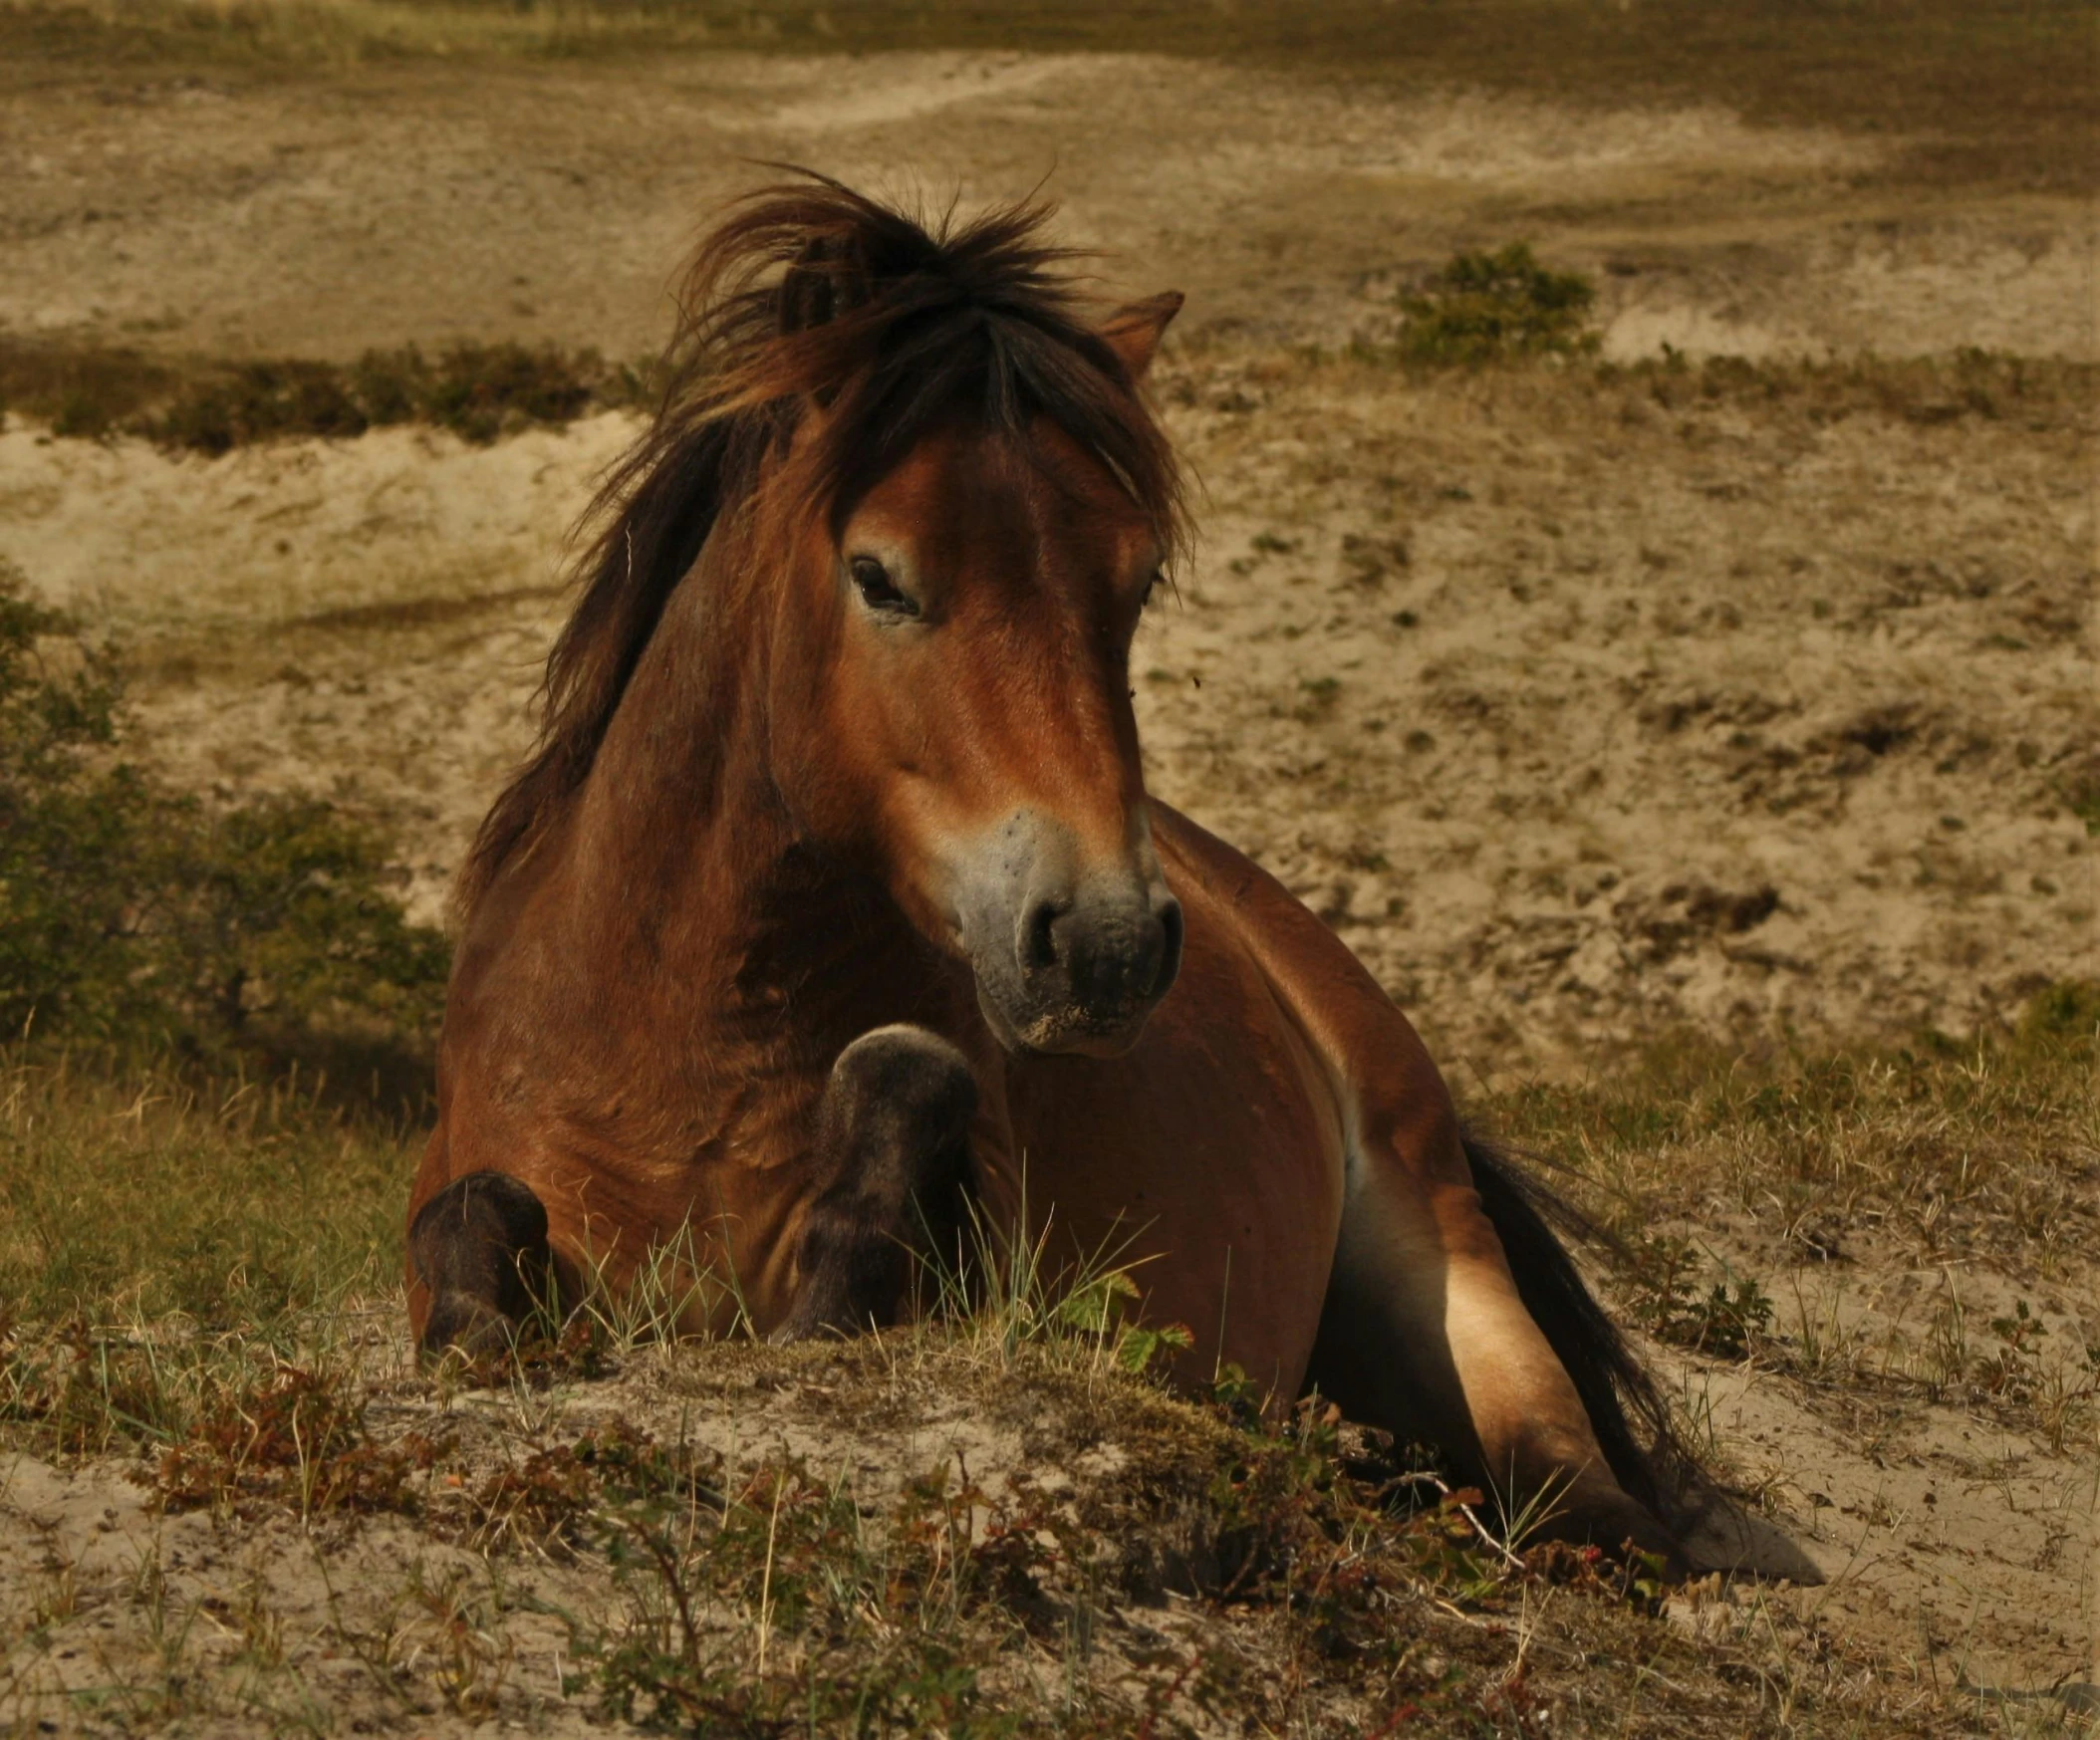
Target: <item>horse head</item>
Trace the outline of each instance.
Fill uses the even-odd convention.
[[[967,393],[874,476],[851,490],[798,552],[774,635],[768,710],[774,778],[805,836],[865,855],[919,932],[969,964],[985,1021],[1007,1049],[1111,1055],[1128,1049],[1177,976],[1182,917],[1154,851],[1128,671],[1131,640],[1171,557],[1170,531],[1048,410],[1033,406],[1015,427],[989,423]],[[1112,355],[1127,372],[1143,361],[1171,309],[1115,328]],[[821,412],[808,438],[820,447],[826,433]]]
[[[880,881],[913,927],[970,968],[990,1030],[1010,1050],[1111,1055],[1128,1050],[1179,971],[1182,919],[1153,847],[1127,667],[1132,636],[1182,537],[1178,472],[1140,384],[1179,295],[1111,310],[1084,301],[1041,231],[1048,209],[1026,204],[932,229],[818,176],[756,194],[710,237],[693,265],[657,422],[611,481],[586,593],[550,661],[542,748],[490,814],[461,886],[469,904],[584,781],[660,621],[706,644],[714,721],[753,720],[766,780],[800,847]]]

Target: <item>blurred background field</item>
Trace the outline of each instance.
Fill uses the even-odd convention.
[[[709,1732],[853,1727],[840,1685],[876,1686],[874,1730],[1347,1732],[1415,1710],[1434,1732],[2076,1732],[2093,1667],[2100,1345],[2100,692],[2094,663],[2094,13],[2085,5],[1074,5],[0,4],[0,1712],[25,1731],[261,1725],[354,1731],[649,1719]],[[710,208],[783,158],[941,204],[1046,188],[1112,292],[1189,291],[1156,384],[1199,484],[1200,547],[1133,657],[1153,787],[1258,856],[1345,937],[1421,1025],[1474,1117],[1571,1168],[1570,1187],[1622,1241],[1599,1278],[1662,1361],[1688,1432],[1830,1581],[1711,1588],[1653,1611],[1490,1542],[1441,1499],[1389,1509],[1363,1447],[1313,1418],[1278,1436],[1227,1389],[1181,1412],[1044,1299],[875,1355],[651,1350],[623,1323],[492,1391],[407,1369],[398,1332],[399,1211],[427,1104],[448,878],[493,787],[529,739],[535,667],[561,615],[564,536],[646,409],[676,257]],[[1059,1512],[1056,1561],[926,1557],[971,1480],[1010,1526],[1034,1465],[1109,1507]],[[1170,1595],[1103,1543],[1156,1535],[1190,1548]],[[801,1555],[790,1609],[771,1605],[767,1515]],[[699,1517],[666,1563],[650,1532],[677,1504]]]

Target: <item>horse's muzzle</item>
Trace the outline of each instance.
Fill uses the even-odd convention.
[[[1182,913],[1165,881],[1148,840],[1109,865],[1084,865],[1068,830],[1024,812],[1001,827],[974,857],[959,905],[964,946],[975,973],[980,1007],[997,1040],[1009,1051],[1117,1057],[1134,1047],[1152,1010],[1169,991],[1179,972],[1182,950]]]

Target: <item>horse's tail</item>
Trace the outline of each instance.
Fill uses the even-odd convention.
[[[1652,1376],[1586,1285],[1564,1240],[1613,1248],[1618,1241],[1510,1157],[1467,1130],[1462,1143],[1483,1208],[1498,1234],[1522,1302],[1573,1381],[1611,1471],[1625,1491],[1670,1526],[1684,1482],[1695,1470]]]

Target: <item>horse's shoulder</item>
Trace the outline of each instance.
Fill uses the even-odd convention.
[[[1276,877],[1247,855],[1179,812],[1155,801],[1152,807],[1155,844],[1172,888],[1189,910],[1192,941],[1196,925],[1227,932],[1229,941],[1250,950],[1270,977],[1284,984],[1321,983],[1354,997],[1368,993],[1384,1001],[1384,995],[1344,942]]]
[[[1188,913],[1188,947],[1242,951],[1253,961],[1281,1005],[1329,1063],[1329,1068],[1367,1102],[1448,1100],[1442,1078],[1411,1022],[1342,939],[1279,880],[1248,857],[1170,806],[1153,802],[1154,840],[1169,881]]]

